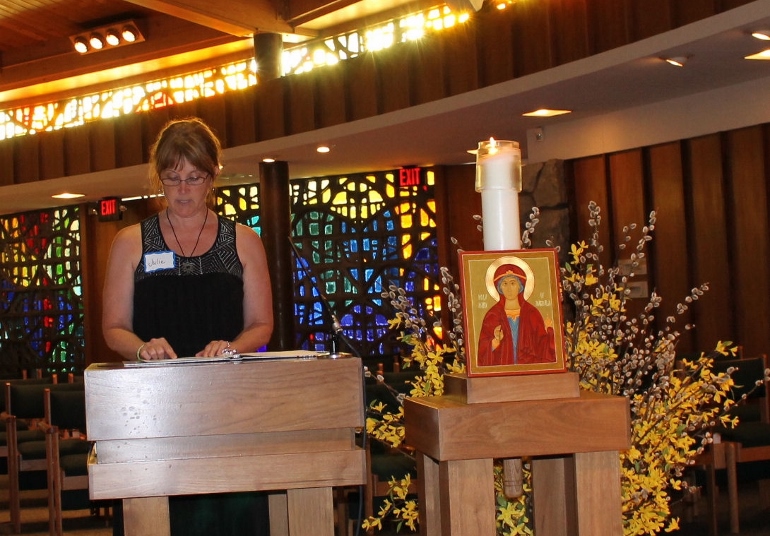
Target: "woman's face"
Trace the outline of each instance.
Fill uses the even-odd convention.
[[[208,174],[182,159],[176,168],[163,170],[160,175],[168,205],[168,210],[179,217],[189,217],[199,213],[202,209],[206,209],[206,198],[211,187],[213,178]]]
[[[520,291],[520,286],[517,278],[513,277],[505,277],[500,283],[500,289],[506,299],[516,299]]]

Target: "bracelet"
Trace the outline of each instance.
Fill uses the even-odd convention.
[[[142,343],[136,352],[136,356],[137,360],[140,360],[141,358],[140,354],[144,347],[145,347],[146,343]]]

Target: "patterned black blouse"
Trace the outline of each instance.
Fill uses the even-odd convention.
[[[142,244],[142,256],[134,275],[133,330],[144,341],[154,338],[165,337],[179,357],[193,356],[212,340],[232,340],[242,331],[244,323],[243,314],[243,267],[236,250],[235,223],[219,215],[217,238],[212,248],[200,256],[184,257],[174,254],[165,242],[160,229],[159,218],[157,214],[141,222]],[[162,258],[163,262],[152,261]]]

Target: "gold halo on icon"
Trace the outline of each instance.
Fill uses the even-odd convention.
[[[499,301],[500,297],[493,280],[496,269],[503,264],[513,264],[521,268],[524,272],[526,276],[525,288],[523,293],[526,301],[534,290],[534,274],[530,266],[520,258],[512,256],[505,256],[496,259],[490,264],[487,270],[485,280],[486,287],[489,294],[495,301]]]

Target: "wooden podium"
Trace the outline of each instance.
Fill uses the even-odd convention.
[[[332,487],[364,484],[365,480],[365,452],[355,445],[355,431],[364,425],[362,362],[356,358],[330,359],[250,361],[184,365],[151,365],[143,367],[126,367],[121,364],[99,364],[88,367],[85,374],[88,438],[96,442],[89,465],[89,487],[91,499],[123,499],[126,536],[169,536],[168,496],[226,492],[279,490],[270,496],[271,535],[334,535]]]
[[[630,418],[627,398],[580,391],[575,372],[543,375],[470,378],[460,375],[445,375],[445,397],[406,398],[405,405],[406,442],[416,449],[419,476],[420,526],[421,536],[494,536],[496,504],[494,490],[493,459],[532,456],[534,530],[540,536],[621,536],[622,525],[619,451],[630,447]]]

